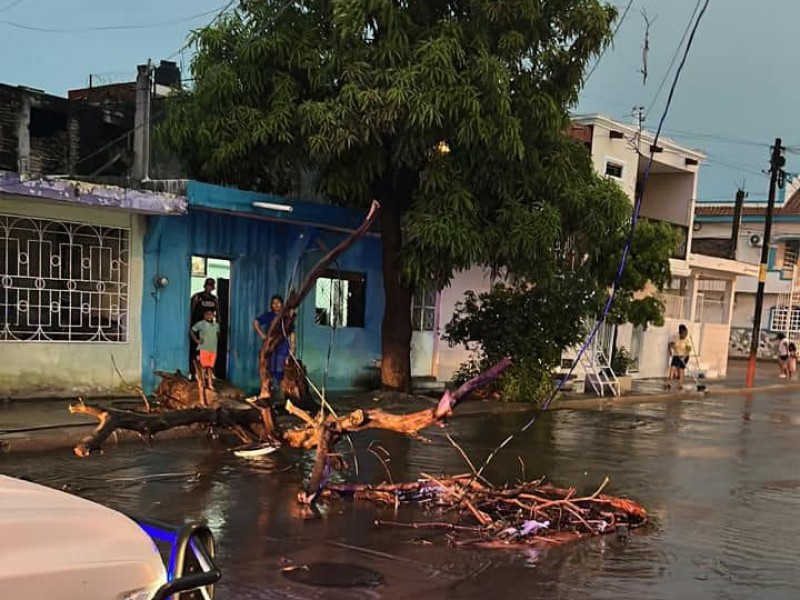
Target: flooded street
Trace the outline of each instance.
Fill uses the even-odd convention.
[[[424,520],[424,515],[413,510],[375,510],[371,505],[335,502],[323,519],[303,519],[294,498],[303,475],[296,465],[298,454],[255,460],[238,459],[209,440],[156,443],[151,450],[134,443],[82,461],[66,453],[0,456],[0,471],[59,487],[127,512],[177,522],[185,518],[206,520],[215,532],[223,578],[216,595],[220,600],[272,599],[449,598],[462,600],[481,599],[567,598],[621,600],[693,598],[783,600],[800,596],[800,394],[763,395],[750,402],[740,397],[623,406],[610,411],[558,411],[543,415],[533,429],[519,438],[493,462],[487,477],[496,483],[544,475],[556,484],[592,491],[608,476],[607,493],[633,498],[649,510],[654,522],[623,543],[613,535],[526,555],[502,551],[449,549],[440,533],[418,530],[373,528],[374,519]],[[394,481],[413,479],[421,473],[462,473],[467,468],[441,431],[428,432],[432,446],[382,433],[363,434],[354,439],[360,451],[359,480],[377,482],[386,478],[384,466],[365,448],[374,441],[389,450]],[[511,412],[457,417],[447,429],[473,459],[480,462],[496,443],[527,420],[529,413]],[[287,563],[336,562],[367,567],[380,573],[377,587],[343,588],[317,587],[291,581],[280,572]]]

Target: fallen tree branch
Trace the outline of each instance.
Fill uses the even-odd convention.
[[[639,505],[627,499],[605,496],[600,491],[609,483],[607,478],[595,493],[581,498],[570,498],[572,490],[531,482],[515,487],[496,488],[473,481],[470,475],[438,478],[423,474],[419,481],[409,483],[370,485],[346,484],[332,484],[322,493],[327,497],[335,496],[395,506],[400,503],[433,505],[428,512],[435,512],[438,519],[428,522],[375,521],[376,526],[441,529],[449,531],[448,544],[496,549],[526,549],[570,542],[589,536],[613,533],[618,525],[631,529],[645,525],[648,519],[646,511]],[[452,521],[441,520],[447,514]]]
[[[150,413],[101,407],[80,403],[70,406],[70,413],[91,415],[99,420],[98,426],[93,433],[73,449],[78,456],[87,456],[92,452],[100,449],[104,441],[117,429],[136,431],[147,438],[171,428],[200,424],[229,428],[245,443],[269,442],[282,446],[299,449],[317,449],[315,461],[310,480],[300,498],[303,502],[311,503],[326,485],[333,467],[329,462],[336,444],[342,436],[371,429],[380,429],[414,437],[423,429],[434,426],[442,426],[460,399],[499,376],[512,362],[505,359],[454,392],[446,392],[436,406],[407,414],[396,414],[377,409],[358,409],[337,418],[329,414],[322,422],[288,402],[287,409],[300,423],[292,427],[282,428],[277,421],[272,407],[220,399],[221,392],[205,390],[206,394],[214,394],[213,401],[208,401],[208,406],[196,405],[203,401],[198,388],[180,373],[161,373],[162,381],[158,389],[161,393],[160,400],[166,406],[193,406],[187,398],[188,390],[195,389],[194,407]]]

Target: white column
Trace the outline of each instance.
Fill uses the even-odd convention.
[[[736,279],[731,279],[726,281],[725,290],[723,298],[724,312],[724,321],[730,329],[733,319],[736,287]]]
[[[699,277],[696,275],[691,275],[688,281],[688,296],[689,300],[688,315],[688,322],[692,325],[695,321],[697,308],[697,304],[699,288]]]

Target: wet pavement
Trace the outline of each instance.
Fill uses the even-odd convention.
[[[543,415],[532,429],[518,439],[490,466],[488,477],[498,483],[543,475],[557,484],[592,490],[608,475],[611,479],[607,492],[637,499],[651,512],[655,522],[624,543],[610,536],[527,554],[502,551],[449,549],[440,534],[420,530],[374,529],[374,519],[422,520],[426,517],[413,509],[377,510],[369,505],[335,502],[322,519],[305,519],[294,499],[308,461],[298,454],[282,454],[257,461],[239,459],[207,439],[156,444],[150,449],[133,443],[81,461],[67,452],[0,456],[0,471],[59,487],[127,512],[176,522],[186,518],[207,520],[216,534],[223,577],[216,596],[221,600],[278,599],[360,599],[443,598],[463,600],[557,598],[625,600],[694,598],[782,600],[800,596],[800,392],[764,394],[751,400],[737,396],[623,406],[601,411],[557,411]],[[382,445],[392,454],[389,466],[394,480],[414,479],[420,473],[465,472],[463,461],[440,431],[433,431],[430,445],[376,431],[354,437],[360,458],[357,480],[376,482],[386,478],[384,467],[365,447],[373,442]],[[448,430],[474,459],[481,460],[498,441],[529,418],[527,413],[502,411],[484,415],[473,411],[453,421]],[[302,577],[286,578],[280,568],[310,563],[344,563],[364,587],[338,588],[309,585]]]

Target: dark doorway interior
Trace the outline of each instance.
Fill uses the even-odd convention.
[[[191,291],[193,295],[203,290],[204,283],[207,278],[214,279],[215,287],[213,294],[217,297],[218,311],[216,317],[220,327],[217,349],[217,358],[214,369],[214,374],[217,379],[226,379],[228,370],[230,325],[230,273],[231,269],[230,260],[196,255],[191,257]],[[194,365],[193,361],[197,351],[195,344],[190,339],[189,366],[190,373],[194,376]]]

